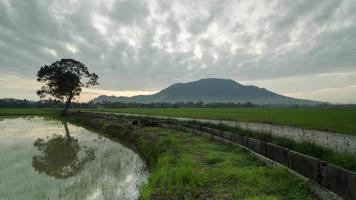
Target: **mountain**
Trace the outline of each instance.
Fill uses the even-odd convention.
[[[186,83],[176,83],[161,91],[155,94],[149,95],[142,95],[130,97],[100,96],[92,100],[93,103],[114,102],[130,103],[131,102],[141,103],[164,102],[170,103],[181,102],[195,102],[202,101],[205,103],[244,103],[249,102],[262,105],[271,104],[280,104],[284,105],[293,104],[300,105],[304,104],[313,105],[320,103],[318,102],[309,100],[299,99],[288,97],[254,86],[246,86],[229,79],[208,78]]]

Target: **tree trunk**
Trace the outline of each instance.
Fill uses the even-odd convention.
[[[67,122],[63,122],[64,128],[65,128],[66,136],[67,139],[70,139],[70,135],[69,130],[67,124]]]
[[[70,103],[71,103],[71,98],[70,98],[66,101],[65,106],[63,111],[63,115],[66,115],[68,111]]]

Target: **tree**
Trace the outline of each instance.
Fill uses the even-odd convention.
[[[95,159],[95,150],[92,148],[80,145],[79,141],[75,138],[70,136],[67,124],[64,122],[66,134],[65,136],[59,135],[53,135],[44,139],[39,138],[32,144],[39,150],[39,154],[32,157],[32,165],[35,170],[40,173],[44,173],[52,177],[59,179],[65,179],[74,176],[83,170],[86,163],[91,161]]]
[[[37,74],[37,81],[46,84],[40,88],[37,92],[38,96],[42,99],[47,96],[51,96],[58,100],[62,101],[65,105],[64,107],[63,114],[66,114],[68,110],[70,104],[75,98],[79,96],[82,90],[82,86],[88,88],[88,87],[98,85],[98,76],[94,73],[90,73],[85,65],[80,62],[73,59],[62,59],[59,61],[57,61],[48,66],[48,65],[41,67]]]

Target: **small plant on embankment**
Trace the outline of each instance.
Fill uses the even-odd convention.
[[[115,138],[126,141],[133,145],[140,154],[144,157],[148,164],[149,168],[149,176],[148,183],[142,187],[140,199],[180,199],[252,199],[256,200],[269,199],[273,200],[282,199],[315,199],[308,187],[304,182],[284,169],[279,167],[268,167],[238,147],[212,141],[206,138],[197,136],[190,133],[176,131],[158,127],[131,126],[128,121],[123,120],[112,120],[79,115],[68,118],[71,121],[92,128],[103,133],[108,137]]]
[[[245,130],[235,127],[230,127],[219,124],[219,125],[207,123],[194,122],[194,123],[208,127],[222,130],[227,131],[244,136],[256,139],[281,146],[297,152],[311,156],[350,170],[356,171],[356,155],[352,153],[344,153],[336,152],[313,143],[307,142],[297,142],[291,139],[286,138],[282,137],[273,136],[272,134],[255,132],[253,131]]]

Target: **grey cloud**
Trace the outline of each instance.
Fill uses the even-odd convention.
[[[145,1],[133,0],[114,0],[112,4],[92,0],[84,1],[41,1],[37,0],[25,1],[16,0],[8,1],[0,1],[0,73],[16,73],[32,79],[39,67],[64,57],[71,57],[82,61],[93,71],[97,72],[101,78],[100,88],[114,90],[130,90],[159,89],[169,84],[179,81],[187,81],[210,76],[231,78],[239,81],[271,79],[292,76],[307,76],[323,73],[356,71],[356,2],[351,0],[309,1],[305,0],[291,1],[276,0],[272,1],[214,1],[181,1],[171,2],[160,0]],[[197,47],[201,48],[201,57],[197,57],[194,52]],[[96,28],[93,20],[99,16]],[[69,47],[75,48],[77,52],[72,52]]]
[[[119,22],[127,24],[132,24],[142,22],[148,14],[148,10],[145,1],[137,0],[127,0],[125,1],[117,1],[114,3],[114,7],[111,14],[112,18],[118,21]]]

